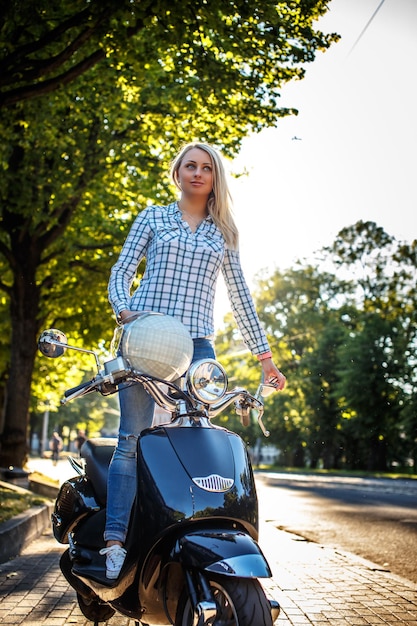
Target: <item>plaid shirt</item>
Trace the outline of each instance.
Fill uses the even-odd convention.
[[[242,272],[238,251],[228,249],[220,231],[209,216],[202,222],[194,233],[183,219],[178,204],[175,202],[167,206],[149,206],[137,216],[127,237],[117,262],[112,268],[109,283],[109,300],[117,316],[124,309],[139,311],[155,311],[176,317],[186,326],[193,338],[211,337],[214,333],[213,313],[216,284],[220,269],[223,273],[233,313],[244,341],[254,355],[258,355],[269,351],[269,346],[255,310],[252,298]],[[138,287],[131,295],[131,286],[137,272],[138,264],[146,257],[146,269]]]

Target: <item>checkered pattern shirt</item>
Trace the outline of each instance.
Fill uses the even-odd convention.
[[[252,298],[242,272],[238,251],[228,249],[221,233],[209,215],[194,232],[183,219],[178,204],[175,202],[167,206],[149,206],[136,217],[116,263],[112,268],[109,283],[109,300],[117,316],[124,309],[139,311],[155,311],[176,317],[186,326],[193,338],[211,337],[214,333],[213,313],[216,284],[220,269],[223,273],[233,313],[244,341],[253,354],[258,355],[269,351],[269,346],[255,309]],[[138,288],[131,294],[131,288],[139,263],[146,257],[146,269]]]

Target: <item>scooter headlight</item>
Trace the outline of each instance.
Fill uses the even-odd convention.
[[[190,367],[187,374],[187,386],[192,395],[201,402],[206,404],[210,404],[214,403],[223,397],[227,389],[228,382],[226,373],[220,364],[213,359],[205,359],[194,362]]]

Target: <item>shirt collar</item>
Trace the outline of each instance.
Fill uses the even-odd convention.
[[[175,202],[169,205],[168,206],[168,210],[170,210],[174,213],[176,218],[182,219],[182,213],[180,208],[179,207],[178,201],[175,201]],[[202,221],[212,223],[213,219],[211,214],[210,214]]]

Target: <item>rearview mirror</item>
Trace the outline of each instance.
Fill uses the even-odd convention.
[[[56,358],[63,355],[68,344],[66,335],[62,331],[55,329],[47,329],[41,333],[38,342],[38,348],[43,355],[52,358]]]

